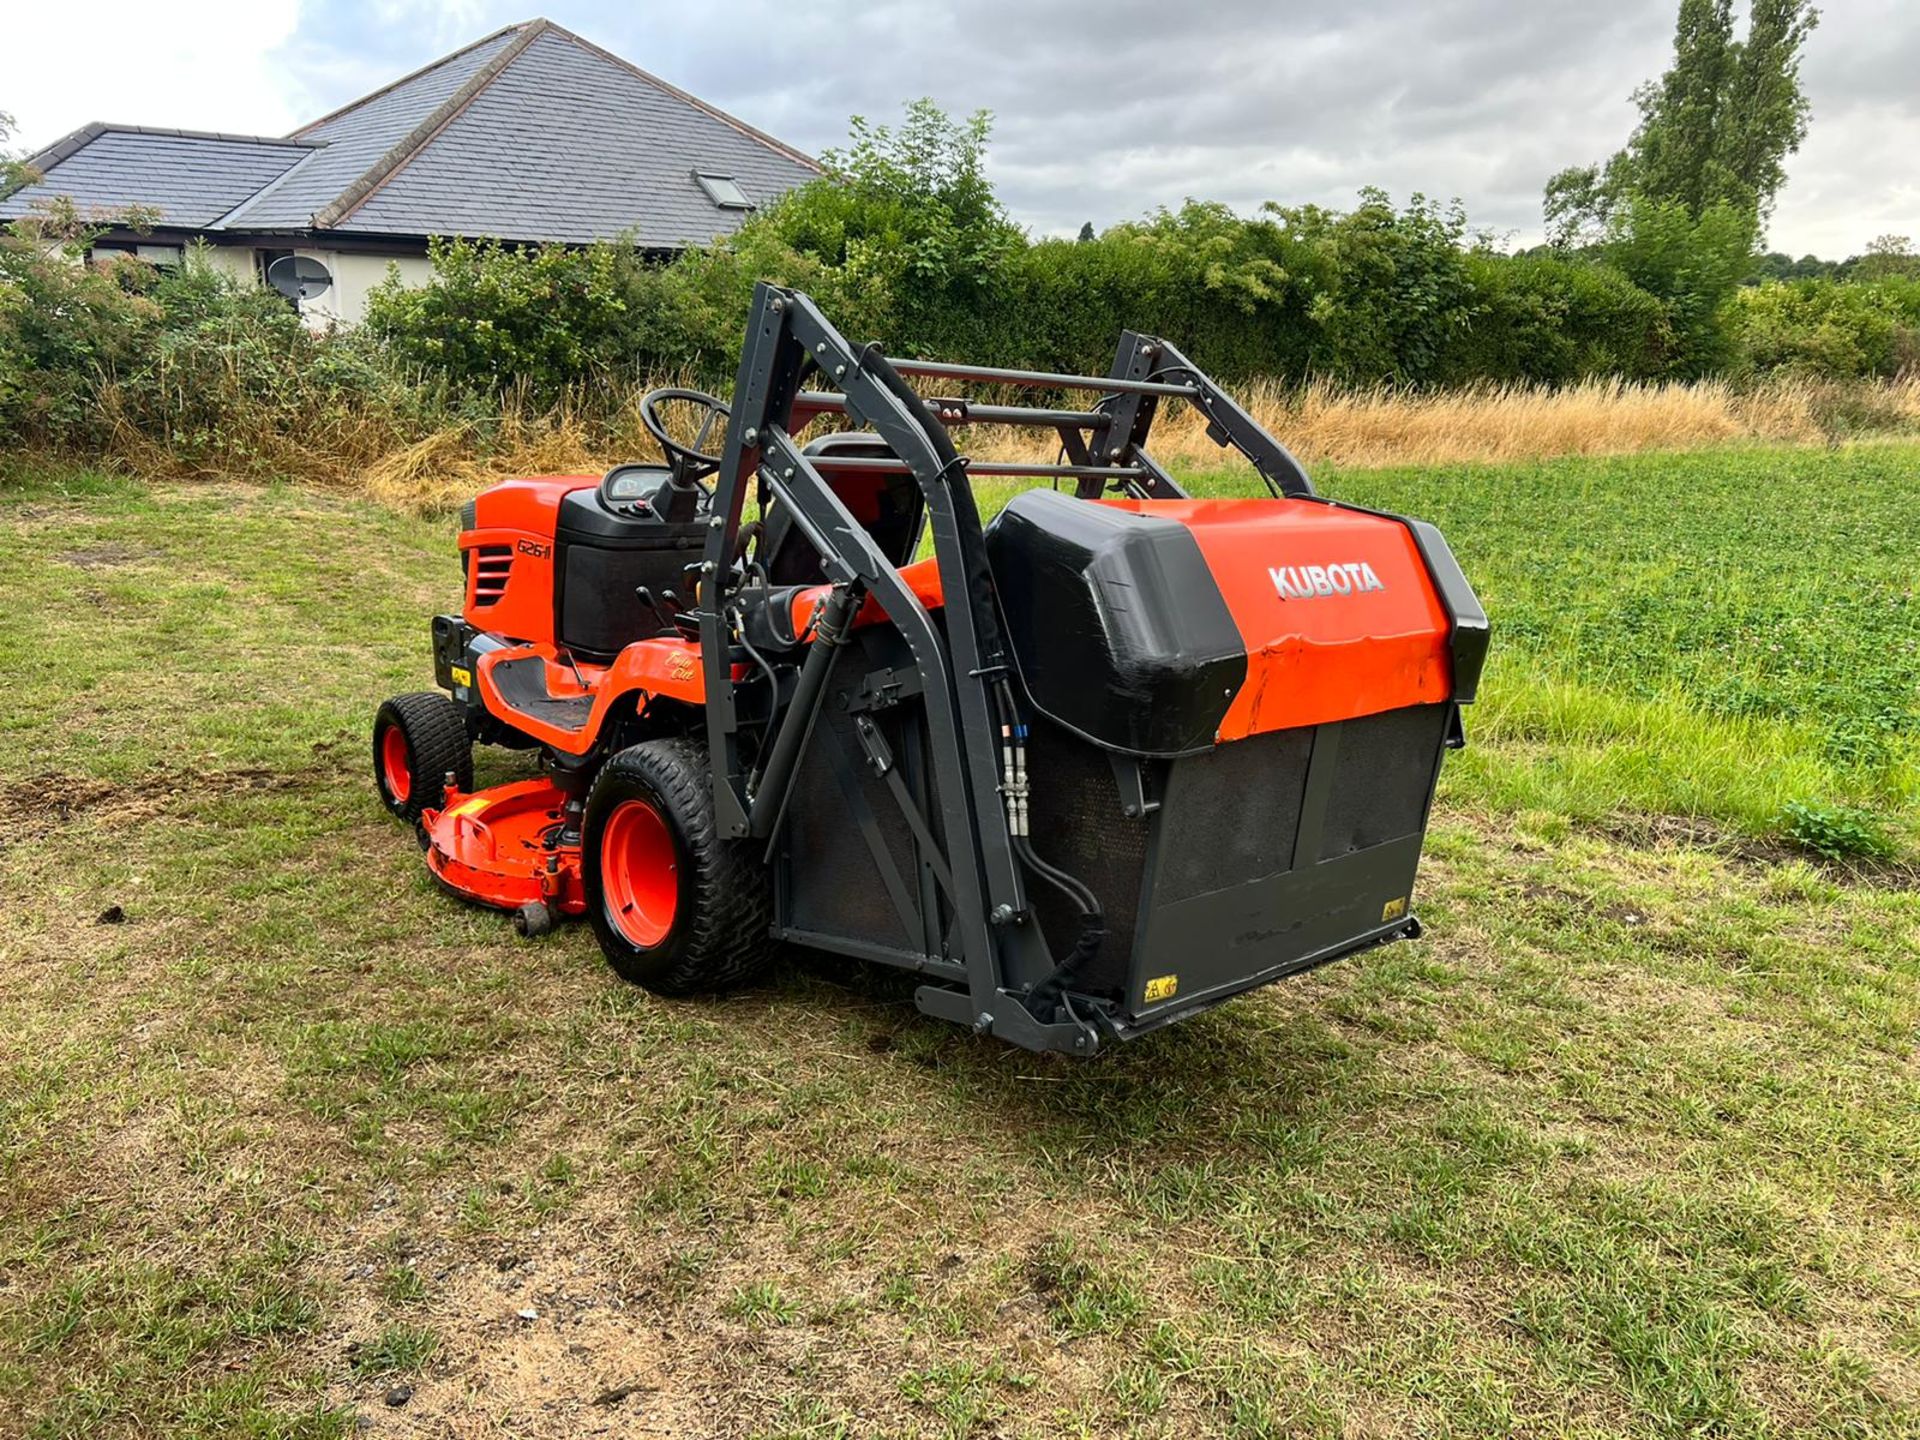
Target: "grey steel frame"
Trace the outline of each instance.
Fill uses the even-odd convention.
[[[1027,1010],[1020,993],[1055,967],[1043,933],[1029,919],[1024,878],[1003,818],[998,733],[990,687],[1008,667],[985,575],[984,543],[968,473],[1071,478],[1082,497],[1096,497],[1115,484],[1138,496],[1184,498],[1186,493],[1143,449],[1161,400],[1184,398],[1208,415],[1210,437],[1245,454],[1277,495],[1312,496],[1313,488],[1295,458],[1173,347],[1154,337],[1125,332],[1110,375],[1101,378],[889,358],[846,341],[804,293],[763,284],[756,288],[699,570],[697,609],[717,822],[726,836],[777,846],[794,776],[855,615],[868,596],[879,604],[910,650],[926,718],[929,767],[938,778],[939,815],[920,816],[870,723],[859,732],[867,763],[888,783],[919,838],[933,844],[955,921],[938,955],[848,944],[841,948],[917,970],[934,982],[916,992],[920,1009],[1031,1048],[1090,1052],[1103,1038],[1093,1024],[1043,1022]],[[748,489],[758,480],[818,549],[831,591],[790,697],[769,719],[754,774],[743,761],[743,718],[735,689],[728,588]],[[825,478],[834,470],[877,469],[911,473],[922,495],[947,603],[940,627],[847,507]],[[1014,423],[1054,429],[1070,462],[1059,466],[970,464],[953,449],[949,426]],[[1105,398],[1091,411],[1032,408],[919,397],[902,379],[909,374],[1034,388],[1099,391]],[[808,456],[793,434],[822,413],[842,414],[879,437],[898,459]],[[802,388],[814,372],[840,387],[833,392]]]

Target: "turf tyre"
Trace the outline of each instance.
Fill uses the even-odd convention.
[[[441,807],[445,797],[445,775],[452,773],[461,791],[472,789],[472,749],[461,707],[439,692],[415,692],[392,697],[379,707],[373,729],[373,772],[380,799],[391,814],[417,826],[424,811]]]
[[[588,916],[607,961],[622,978],[661,996],[678,997],[730,989],[764,974],[773,954],[771,888],[767,867],[748,846],[720,837],[715,822],[707,750],[691,739],[651,739],[618,752],[604,764],[589,794],[583,820],[583,870]],[[621,833],[639,814],[656,843],[670,848],[673,882],[658,893],[659,910],[653,927],[621,921],[614,908],[621,891]],[[650,808],[656,821],[634,806]]]

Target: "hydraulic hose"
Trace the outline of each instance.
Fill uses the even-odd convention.
[[[1033,999],[1043,1001],[1056,997],[1073,1013],[1065,995],[1066,988],[1096,957],[1106,937],[1103,906],[1089,888],[1072,875],[1045,861],[1034,851],[1028,832],[1025,726],[1019,720],[1010,685],[1002,675],[992,685],[1001,723],[1003,751],[1003,790],[1006,794],[1011,848],[1027,872],[1061,892],[1079,912],[1080,927],[1073,948],[1033,990]]]

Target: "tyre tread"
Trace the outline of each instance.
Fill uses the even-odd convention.
[[[406,736],[413,769],[413,788],[401,812],[404,819],[417,821],[424,809],[439,808],[445,796],[444,776],[452,772],[461,791],[473,788],[472,748],[462,707],[438,690],[395,695],[382,705],[375,724],[376,738],[383,723],[390,719]]]
[[[600,813],[596,801],[605,786],[637,780],[658,792],[671,808],[695,870],[691,931],[674,966],[649,987],[665,994],[683,995],[734,988],[752,981],[765,972],[774,952],[770,887],[765,866],[746,845],[718,835],[706,749],[692,739],[664,738],[642,742],[610,757],[595,780],[588,802],[589,814]]]

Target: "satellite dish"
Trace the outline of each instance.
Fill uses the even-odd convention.
[[[266,278],[270,285],[289,300],[302,301],[316,298],[332,287],[332,276],[326,266],[318,260],[304,255],[285,255],[275,260],[269,265]]]

